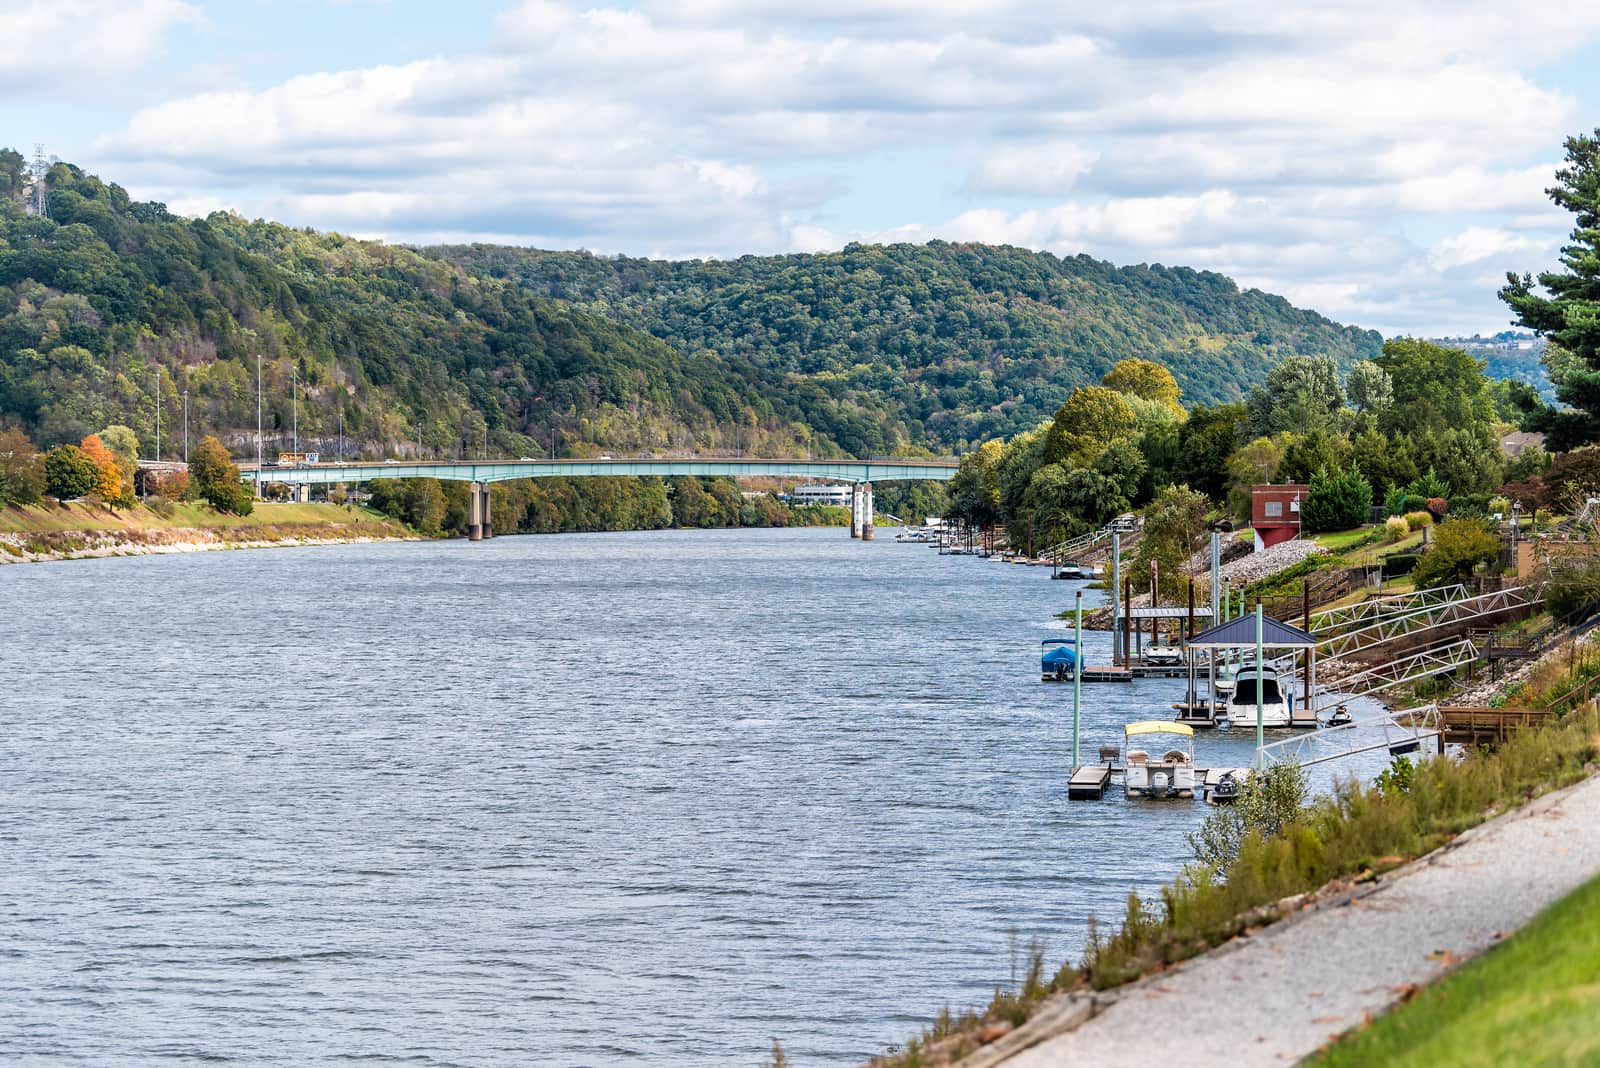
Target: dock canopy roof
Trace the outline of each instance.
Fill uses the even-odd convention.
[[[1163,733],[1193,736],[1193,729],[1189,726],[1171,721],[1142,721],[1129,724],[1125,727],[1125,736],[1130,737],[1147,734]]]
[[[1172,605],[1174,606],[1156,606],[1134,607],[1126,611],[1127,618],[1144,620],[1153,619],[1188,619],[1192,614],[1186,606]],[[1211,615],[1210,607],[1196,606],[1192,613],[1194,619],[1209,619]]]
[[[1042,640],[1041,645],[1060,644],[1076,644],[1076,638],[1050,638]]]
[[[1256,644],[1256,620],[1254,615],[1246,615],[1215,626],[1193,636],[1187,644],[1192,648],[1253,648]],[[1261,643],[1264,648],[1316,648],[1317,640],[1305,631],[1270,617],[1262,616]]]

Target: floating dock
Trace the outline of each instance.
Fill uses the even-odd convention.
[[[1187,676],[1187,669],[1181,665],[1154,665],[1136,664],[1131,666],[1113,665],[1085,665],[1082,669],[1082,682],[1129,682],[1137,678],[1181,678]],[[1047,682],[1073,682],[1073,675],[1069,672],[1063,677],[1058,677],[1053,674],[1041,673],[1041,680]]]
[[[1122,775],[1126,770],[1122,766],[1106,763],[1095,765],[1086,765],[1073,769],[1068,786],[1068,800],[1101,800],[1109,788],[1114,775]],[[1231,773],[1241,785],[1251,773],[1251,768],[1229,768],[1223,767],[1209,768],[1195,767],[1196,795],[1208,796],[1225,774]]]
[[[1084,800],[1101,799],[1110,783],[1113,769],[1111,765],[1083,765],[1073,770],[1069,780],[1068,791],[1069,799]]]

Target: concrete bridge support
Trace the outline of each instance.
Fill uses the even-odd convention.
[[[851,487],[850,526],[850,537],[854,539],[863,537],[862,510],[862,499],[863,493],[862,484],[853,483]]]
[[[469,485],[469,499],[468,536],[471,541],[481,540],[483,536],[482,511],[482,500],[480,494],[480,484],[472,481]]]
[[[481,486],[481,497],[480,514],[482,538],[486,540],[493,538],[491,482],[483,482]]]
[[[871,483],[866,483],[861,486],[863,493],[862,522],[862,538],[869,541],[874,539],[874,507],[873,488]]]

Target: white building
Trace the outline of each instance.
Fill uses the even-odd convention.
[[[852,487],[847,484],[815,484],[796,486],[791,494],[791,503],[798,506],[817,504],[850,507]]]

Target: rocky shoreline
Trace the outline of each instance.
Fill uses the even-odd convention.
[[[147,530],[85,530],[30,533],[0,532],[0,565],[82,559],[313,545],[358,544],[422,540],[419,536],[357,534],[341,533],[336,525],[325,528],[305,527],[260,527],[174,528]]]

